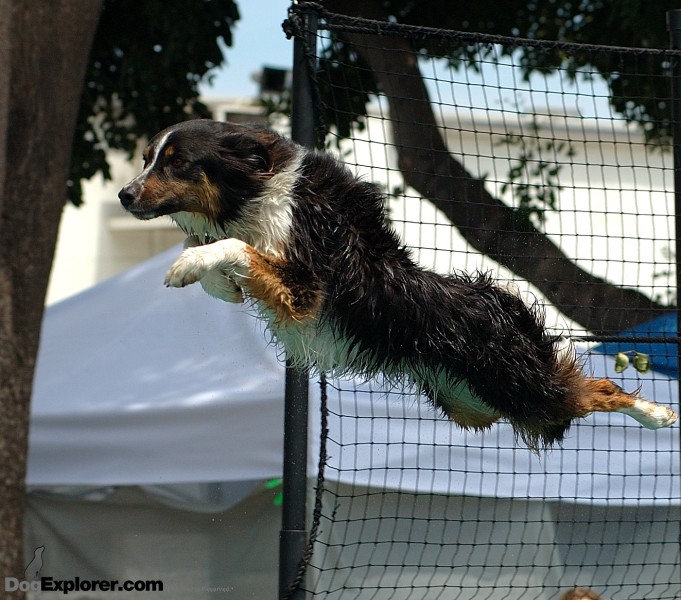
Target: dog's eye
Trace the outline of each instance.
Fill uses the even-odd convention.
[[[170,163],[173,168],[180,168],[186,165],[186,161],[179,157],[173,157]]]

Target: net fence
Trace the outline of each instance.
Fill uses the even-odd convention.
[[[387,217],[420,264],[437,271],[487,271],[531,302],[537,300],[546,307],[547,327],[574,346],[587,372],[610,378],[627,390],[639,388],[648,399],[678,408],[676,281],[670,67],[680,56],[674,52],[551,43],[376,22],[333,14],[316,7],[320,18],[316,44],[307,48],[325,148],[385,191]],[[393,599],[554,599],[575,586],[590,588],[608,600],[681,597],[680,528],[679,425],[652,433],[620,414],[594,414],[574,425],[562,447],[535,456],[519,443],[506,423],[481,433],[465,432],[445,421],[412,389],[390,387],[379,381],[329,380],[324,400],[325,426],[313,431],[323,450],[315,513],[315,539],[304,585],[309,597]],[[296,6],[287,24],[292,35],[301,35]]]

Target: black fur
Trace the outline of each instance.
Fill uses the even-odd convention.
[[[565,405],[567,390],[558,372],[555,339],[545,332],[542,310],[536,305],[528,307],[517,295],[495,285],[487,274],[470,275],[463,273],[442,276],[417,265],[386,221],[383,196],[375,185],[356,179],[345,166],[327,155],[310,153],[304,162],[300,184],[294,191],[297,209],[294,214],[294,242],[290,245],[287,258],[291,263],[300,263],[308,277],[318,279],[326,293],[323,312],[337,330],[339,338],[350,339],[360,348],[366,364],[356,366],[356,370],[370,373],[407,371],[416,375],[424,369],[443,370],[451,381],[466,381],[473,392],[489,406],[514,423],[534,422],[548,425],[540,435],[543,444],[561,441],[570,424],[572,407]],[[448,399],[435,397],[434,402],[444,408]]]

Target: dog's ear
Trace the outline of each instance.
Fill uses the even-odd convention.
[[[230,159],[236,159],[256,171],[269,171],[271,166],[271,159],[269,150],[261,141],[254,137],[240,133],[227,133],[220,138],[220,151],[223,157]]]

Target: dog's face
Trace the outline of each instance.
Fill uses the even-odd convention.
[[[213,223],[224,224],[237,218],[245,204],[260,194],[271,173],[271,147],[274,137],[266,130],[207,120],[193,120],[174,125],[154,136],[143,152],[144,170],[119,192],[119,198],[124,208],[137,218],[145,220],[164,215],[186,212],[204,216]]]

